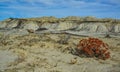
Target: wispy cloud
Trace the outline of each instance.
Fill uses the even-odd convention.
[[[23,16],[27,17],[36,16],[44,16],[44,15],[48,16],[52,15],[55,16],[59,16],[57,17],[61,16],[76,15],[81,16],[81,15],[85,16],[88,15],[92,15],[100,17],[102,17],[103,14],[105,18],[106,17],[115,17],[115,19],[117,15],[117,18],[120,18],[120,9],[119,11],[120,6],[119,3],[120,5],[120,0],[108,0],[110,1],[106,0],[0,0],[0,17],[7,17],[5,16],[7,13],[7,16],[19,17],[23,17]],[[9,13],[10,11],[10,15]]]
[[[45,9],[52,8],[50,9],[54,8],[52,9],[57,8],[83,8],[87,7],[85,8],[92,7],[90,8],[97,7],[110,7],[111,5],[99,3],[100,2],[87,2],[79,0],[66,0],[68,1],[64,0],[18,0],[20,1],[14,0],[7,0],[5,1],[4,2],[8,1],[7,2],[9,3],[7,3],[6,3],[3,4],[8,6],[0,6],[6,8],[6,7],[9,8],[17,8],[18,10],[18,8],[22,9],[23,7],[23,9],[28,8],[36,8],[34,9],[38,8],[42,9],[41,8]],[[8,2],[10,2],[12,3],[10,3]]]

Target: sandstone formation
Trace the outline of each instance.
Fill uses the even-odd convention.
[[[86,21],[88,20],[84,21],[80,21],[74,20],[62,21],[64,20],[60,21],[52,22],[48,21],[48,22],[39,21],[39,19],[37,20],[33,19],[35,20],[23,19],[18,19],[14,18],[16,19],[8,19],[0,22],[0,33],[2,29],[3,33],[5,31],[3,30],[9,29],[9,31],[13,31],[13,32],[10,33],[15,33],[13,30],[15,29],[16,33],[21,33],[23,31],[28,29],[32,29],[35,33],[36,31],[39,32],[45,33],[42,31],[45,31],[53,33],[60,33],[62,32],[74,34],[81,35],[85,33],[85,35],[100,34],[112,34],[110,33],[114,34],[113,33],[119,34],[120,32],[120,26],[119,22],[115,22],[117,21],[110,23],[112,22],[102,20],[101,22],[100,20],[94,21]]]

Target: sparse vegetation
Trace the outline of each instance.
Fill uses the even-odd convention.
[[[115,23],[119,24],[120,22],[120,20],[119,19],[105,18],[98,18],[91,16],[82,17],[76,16],[70,16],[62,18],[57,18],[53,16],[48,16],[50,17],[44,16],[43,17],[31,18],[19,18],[20,21],[20,19],[23,20],[36,21],[43,24],[44,23],[57,23],[61,22],[72,21],[77,23],[86,22],[100,22],[104,23],[102,22],[107,23],[105,22],[110,23]],[[11,19],[19,19],[17,18],[8,18]]]
[[[103,72],[108,70],[108,68],[112,68],[115,64],[118,67],[117,65],[120,64],[120,44],[120,40],[119,35],[120,31],[117,31],[120,28],[114,26],[113,25],[117,24],[117,26],[120,22],[120,20],[114,19],[99,19],[95,17],[87,16],[88,17],[83,17],[71,16],[63,18],[58,18],[51,16],[50,17],[32,18],[20,18],[22,19],[15,18],[11,18],[2,22],[1,23],[0,44],[0,51],[3,52],[3,53],[0,53],[0,54],[3,58],[0,59],[0,71],[3,70],[3,72],[54,72],[80,72],[78,71],[85,72],[89,72],[90,69],[93,72],[97,72],[98,70]],[[10,56],[6,54],[5,55],[3,51],[7,51],[12,53],[13,57],[17,57],[11,61],[9,62],[11,63],[7,63],[8,60],[6,58],[10,57],[11,60],[11,56]],[[98,38],[89,38],[86,34],[92,35],[92,32],[96,32],[93,35],[96,33],[96,37],[97,37],[97,32],[99,32],[100,30],[100,35],[98,35]],[[113,35],[107,32],[109,31],[110,32],[114,32],[116,28],[118,28],[114,34],[119,34],[115,37],[113,37]],[[9,66],[2,67],[3,62],[7,64]],[[86,30],[85,34],[86,35],[82,34]],[[108,44],[110,45],[108,47],[107,43]],[[6,59],[6,62],[3,61]],[[28,27],[29,25],[29,29],[27,29]],[[88,39],[84,39],[84,38],[88,38]],[[117,68],[113,68],[114,70]],[[120,69],[116,69],[119,70],[120,72]],[[104,71],[101,70],[105,69],[104,70]],[[3,24],[4,26],[1,25]],[[103,34],[101,33],[104,32]],[[93,57],[95,58],[90,58]]]
[[[107,44],[100,40],[96,38],[90,38],[88,39],[84,39],[80,40],[79,44],[78,45],[78,51],[79,49],[81,53],[82,51],[86,56],[90,57],[94,57],[94,56],[101,59],[105,60],[109,58],[110,58],[110,53],[108,49],[109,49],[109,48],[108,44]]]
[[[110,49],[115,52],[111,52],[114,53],[114,58],[112,55],[111,58],[108,60],[103,60],[102,61],[103,63],[98,62],[100,61],[100,60],[87,57],[79,57],[75,55],[74,55],[69,51],[72,49],[76,48],[76,45],[79,41],[81,39],[87,38],[86,37],[75,36],[71,35],[70,37],[65,34],[39,34],[41,35],[35,34],[27,34],[29,35],[20,36],[16,36],[12,35],[8,38],[4,40],[7,40],[8,42],[8,44],[6,45],[1,45],[1,47],[5,49],[3,50],[7,50],[12,52],[18,56],[16,60],[13,62],[9,63],[9,68],[7,68],[3,71],[8,72],[25,71],[38,71],[55,72],[59,71],[63,72],[65,71],[69,71],[69,67],[70,67],[74,70],[72,71],[74,72],[76,71],[72,68],[78,67],[78,70],[82,70],[82,72],[84,72],[83,68],[87,67],[88,68],[91,66],[93,69],[96,68],[103,67],[103,65],[105,70],[107,68],[105,67],[112,66],[114,62],[115,63],[116,63],[115,65],[119,63],[120,62],[119,53],[119,46],[120,48],[119,42],[119,38],[113,39],[111,38],[103,38],[103,41],[107,43],[111,46],[112,45],[118,44],[118,48],[115,46],[110,48]],[[61,44],[56,41],[62,40],[60,39],[67,40],[67,44]],[[99,57],[97,52],[92,55],[98,57]],[[11,43],[13,44],[9,44],[10,40],[15,40]],[[101,59],[104,59],[103,52],[103,54],[99,56],[103,58]],[[91,47],[95,47],[97,45],[92,45]],[[98,48],[100,52],[100,50],[102,48]],[[95,44],[97,44],[96,41],[95,39]],[[61,67],[63,69],[58,69]],[[112,41],[114,40],[114,44]],[[87,44],[87,42],[84,43]],[[107,64],[107,65],[105,64],[106,62]],[[85,39],[87,40],[89,39]],[[92,43],[94,44],[94,42]],[[74,44],[75,42],[76,44]],[[92,44],[91,42],[90,44]],[[79,47],[78,49],[80,49]],[[2,50],[4,49],[0,49]],[[91,55],[93,54],[89,54]],[[91,65],[92,63],[92,67]],[[96,66],[97,63],[97,67]],[[98,41],[99,43],[99,40]],[[79,44],[80,46],[80,43]],[[101,47],[101,44],[100,45]],[[104,46],[103,47],[104,49]],[[12,49],[9,49],[10,48]],[[106,59],[106,56],[105,58]]]

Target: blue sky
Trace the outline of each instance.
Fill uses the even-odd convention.
[[[60,17],[73,16],[94,16],[100,18],[115,18],[120,19],[120,0],[0,0],[0,20],[1,20],[11,17],[16,18],[20,18],[33,17],[50,16]]]

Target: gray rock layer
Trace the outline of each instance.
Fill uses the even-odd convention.
[[[108,33],[106,32],[120,33],[120,24],[116,24],[112,25],[108,24],[107,26],[105,23],[91,23],[93,22],[87,23],[79,23],[79,24],[71,22],[67,22],[53,23],[40,23],[36,21],[30,21],[26,20],[12,19],[14,20],[5,21],[1,21],[0,24],[0,29],[15,29],[13,28],[25,30],[27,29],[31,29],[35,31],[39,29],[45,29],[51,31],[71,31],[80,32],[95,33]]]

